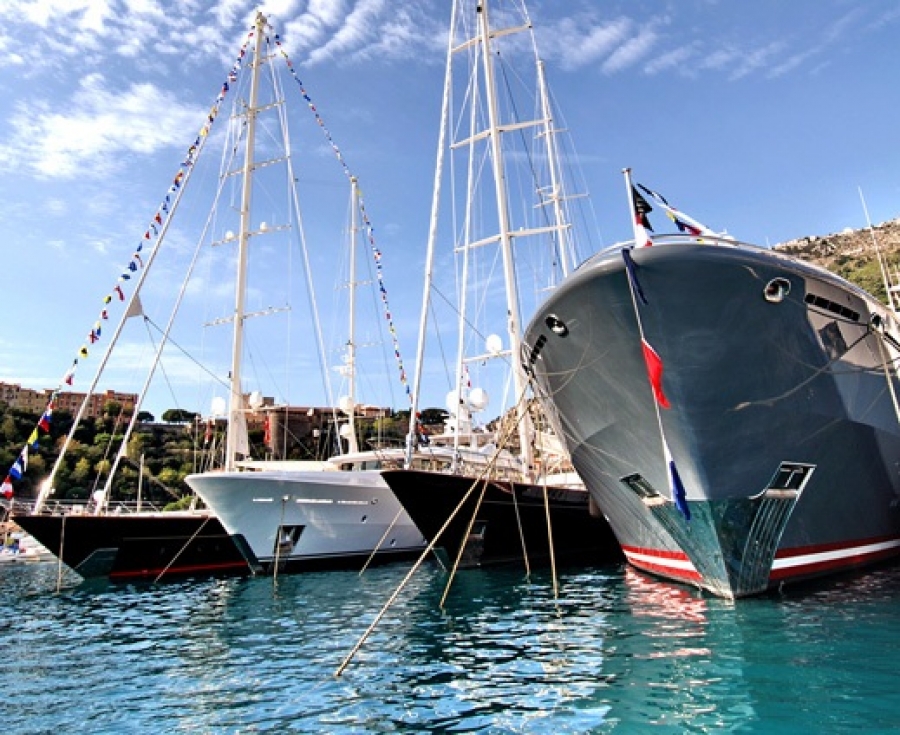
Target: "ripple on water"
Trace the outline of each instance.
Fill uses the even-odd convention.
[[[0,570],[0,683],[5,693],[4,726],[17,733],[69,731],[75,722],[85,732],[450,732],[529,733],[640,732],[652,725],[655,732],[820,732],[889,731],[900,708],[892,649],[900,605],[900,568],[887,568],[836,583],[733,604],[653,580],[619,567],[564,570],[556,600],[546,571],[533,574],[529,583],[519,570],[472,570],[456,577],[445,610],[437,609],[447,576],[430,565],[416,575],[340,677],[334,674],[406,573],[405,565],[370,570],[364,575],[337,572],[268,579],[191,580],[153,585],[78,584],[69,576],[58,594],[55,564]]]

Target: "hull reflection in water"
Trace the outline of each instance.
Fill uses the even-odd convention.
[[[82,584],[56,592],[57,572],[54,564],[0,566],[0,619],[7,621],[0,685],[5,693],[4,723],[10,732],[67,732],[90,690],[90,732],[175,732],[190,728],[207,732],[489,732],[552,733],[734,732],[772,734],[894,732],[900,699],[896,690],[896,623],[900,609],[900,567],[884,568],[824,586],[796,587],[737,605],[687,587],[663,583],[617,565],[566,568],[558,575],[559,593],[554,595],[550,570],[536,570],[526,581],[518,567],[478,568],[457,576],[443,611],[437,608],[447,577],[435,564],[421,567],[360,654],[338,680],[333,672],[408,572],[403,564],[356,572],[333,572],[285,576],[274,587],[270,578],[203,579],[159,585]]]

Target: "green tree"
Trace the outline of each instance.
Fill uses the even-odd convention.
[[[158,480],[164,485],[170,487],[174,487],[179,484],[180,484],[183,479],[184,475],[179,469],[171,467],[166,467],[159,473]]]
[[[192,423],[199,414],[182,409],[168,409],[162,413],[162,420],[168,423]]]
[[[15,420],[11,414],[7,414],[0,423],[0,437],[5,441],[14,441],[18,434]]]
[[[71,480],[78,484],[86,484],[91,472],[91,462],[87,457],[83,457],[77,461],[74,468],[71,473]]]
[[[443,424],[444,420],[449,416],[449,412],[447,410],[435,408],[425,408],[420,413],[420,423],[427,425],[432,425]]]

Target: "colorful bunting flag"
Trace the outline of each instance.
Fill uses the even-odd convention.
[[[50,432],[50,423],[52,420],[52,409],[48,407],[47,409],[41,417],[38,423],[38,427],[45,432]]]
[[[10,499],[13,495],[12,479],[20,479],[27,469],[28,453],[29,446],[35,449],[39,447],[38,429],[49,432],[54,399],[53,398],[29,438],[28,442],[10,469],[0,489],[0,493]],[[199,149],[200,139],[205,136],[218,114],[220,106],[229,87],[225,83],[198,136],[188,150],[187,155],[175,177],[169,193],[180,187],[185,175],[185,170],[192,167]],[[154,237],[158,236],[156,225],[163,225],[163,218],[160,212],[169,213],[170,196],[168,192],[143,236],[143,240],[151,240],[151,229]],[[143,243],[139,243],[126,270],[119,277],[120,282],[128,281],[139,268],[144,269],[144,262],[138,254],[143,248]],[[254,35],[251,29],[228,75],[228,81],[235,81],[249,42]],[[125,295],[120,285],[116,284],[112,292],[103,297],[103,305],[109,305],[112,301],[114,292],[121,301],[125,301]],[[72,386],[78,361],[77,357],[63,377],[62,383]],[[96,343],[102,334],[99,320],[87,337],[91,344]],[[89,353],[86,345],[82,345],[78,352],[79,357],[87,358]],[[108,320],[108,313],[105,308],[101,311],[100,319]],[[140,313],[139,302],[135,296],[136,310]]]
[[[368,216],[363,198],[360,193],[359,198],[359,208],[362,219],[376,267],[376,277],[379,282],[389,332],[392,337],[401,382],[411,403],[412,397],[399,349],[399,343],[393,323],[386,292],[382,284],[383,276],[381,263],[382,255],[376,244],[373,226]],[[300,93],[330,145],[346,176],[351,179],[355,179],[340,150],[333,138],[322,117],[296,72],[293,64],[282,46],[279,34],[274,34],[274,42],[285,62],[298,87]]]
[[[636,188],[632,187],[632,192],[634,199],[634,205],[636,218],[643,227],[648,230],[654,231],[647,216],[653,209]]]
[[[23,451],[15,461],[11,467],[9,473],[10,476],[15,479],[20,479],[27,469],[27,448],[22,450]]]

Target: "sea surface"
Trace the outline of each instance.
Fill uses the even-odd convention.
[[[357,572],[325,572],[273,578],[209,579],[126,585],[82,581],[69,571],[59,579],[55,562],[0,566],[0,724],[8,733],[246,733],[269,732],[364,733],[883,733],[900,731],[900,566],[884,567],[861,575],[733,603],[653,580],[622,566],[559,569],[557,596],[549,570],[493,569],[460,572],[453,581],[443,610],[439,605],[449,577],[436,565],[425,564],[400,588],[411,566],[400,564]],[[369,636],[365,632],[395,595]]]

